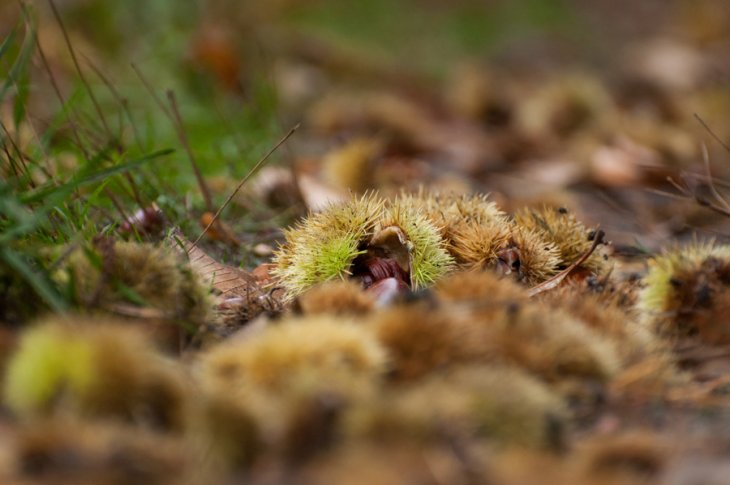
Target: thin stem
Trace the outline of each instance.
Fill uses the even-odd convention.
[[[180,115],[175,95],[172,90],[168,90],[167,95],[174,117],[174,122],[178,137],[183,145],[190,161],[192,168],[205,202],[206,208],[209,212],[213,210],[213,203],[210,191],[204,179],[196,161],[192,150],[189,144],[182,119]]]
[[[67,113],[67,118],[77,146],[85,158],[88,159],[89,155],[81,140],[78,132],[78,128],[74,119],[72,110],[68,109],[64,98],[43,50],[39,38],[36,44],[43,66],[48,75],[54,91],[61,105],[62,111]]]
[[[713,138],[727,151],[730,152],[730,147],[724,142],[718,136],[696,112],[694,116],[698,121]]]
[[[259,169],[277,149],[289,139],[300,126],[300,124],[297,124],[273,147],[264,155],[244,177],[239,183],[235,190],[231,193],[222,206],[217,211],[212,219],[194,242],[193,245],[197,245],[201,238],[204,236],[217,220],[220,215],[236,194],[243,186]]]
[[[75,51],[71,42],[67,31],[61,17],[53,0],[48,0],[54,16],[62,32],[66,44],[69,51],[75,68],[80,78],[88,93],[98,115],[101,121],[105,131],[110,140],[114,140],[114,137],[94,93],[85,77],[78,61]]]

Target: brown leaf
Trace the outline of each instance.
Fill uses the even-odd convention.
[[[226,296],[230,295],[247,296],[253,292],[257,293],[261,291],[260,287],[249,273],[243,270],[217,262],[200,248],[184,237],[177,228],[172,235],[174,246],[185,253],[188,257],[192,268],[198,274],[216,290]]]

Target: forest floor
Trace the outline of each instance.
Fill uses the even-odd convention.
[[[0,357],[3,397],[0,419],[0,475],[5,483],[235,483],[239,480],[270,483],[727,483],[730,420],[730,13],[724,0],[679,1],[388,1],[56,1],[0,4]]]

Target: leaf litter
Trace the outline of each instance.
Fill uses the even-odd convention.
[[[730,393],[730,269],[727,148],[730,133],[727,41],[730,15],[721,0],[618,7],[598,0],[566,6],[610,50],[576,45],[570,54],[588,62],[566,63],[564,44],[547,23],[530,36],[518,26],[540,18],[541,0],[526,10],[479,6],[469,0],[449,6],[419,5],[415,20],[440,33],[444,17],[507,18],[521,35],[504,35],[499,53],[457,56],[426,37],[413,44],[444,64],[435,77],[421,55],[399,60],[400,48],[380,53],[336,37],[337,25],[320,25],[322,12],[343,15],[331,1],[307,8],[294,2],[251,2],[240,17],[205,2],[205,19],[189,25],[186,59],[176,67],[174,89],[157,82],[166,76],[140,59],[125,70],[139,91],[129,93],[116,56],[127,48],[111,37],[94,49],[99,32],[84,26],[84,5],[21,6],[19,23],[1,45],[0,150],[0,338],[3,396],[0,478],[11,483],[204,483],[234,481],[304,483],[722,483],[727,470]],[[398,39],[380,14],[359,5],[359,13]],[[152,115],[129,101],[139,94],[161,113]],[[187,104],[197,95],[214,107],[200,114]]]

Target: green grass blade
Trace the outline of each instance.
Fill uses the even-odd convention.
[[[44,205],[34,208],[31,216],[25,216],[11,227],[6,229],[0,233],[0,245],[9,243],[15,239],[33,231],[46,221],[47,214],[63,205],[64,200],[77,188],[104,180],[110,177],[138,167],[154,159],[172,153],[172,148],[155,152],[136,159],[85,175],[77,175],[69,182],[58,185],[47,185],[20,196],[18,199],[1,201],[5,206],[20,207],[36,202],[42,201]]]
[[[6,247],[0,249],[0,258],[9,266],[20,274],[33,288],[42,299],[55,311],[62,311],[67,308],[67,304],[58,292],[48,277],[43,273],[35,269],[18,253]]]
[[[0,59],[1,59],[12,44],[15,38],[16,34],[16,30],[14,28],[6,37],[0,45]]]
[[[16,94],[13,106],[13,118],[14,126],[18,128],[21,122],[25,117],[27,103],[29,95],[29,84],[30,82],[27,70],[23,72],[19,81],[16,85]]]
[[[36,34],[35,27],[28,18],[28,32],[24,40],[19,54],[15,62],[11,68],[5,81],[0,89],[0,100],[4,99],[5,95],[11,86],[15,85],[20,83],[20,79],[26,70],[32,55],[36,47]]]
[[[55,195],[67,195],[77,188],[98,182],[115,175],[123,173],[141,166],[154,159],[169,155],[175,151],[172,149],[164,149],[140,157],[81,177],[73,177],[70,181],[63,184],[57,185],[44,186],[25,195],[20,198],[21,202],[25,204],[34,203]]]

